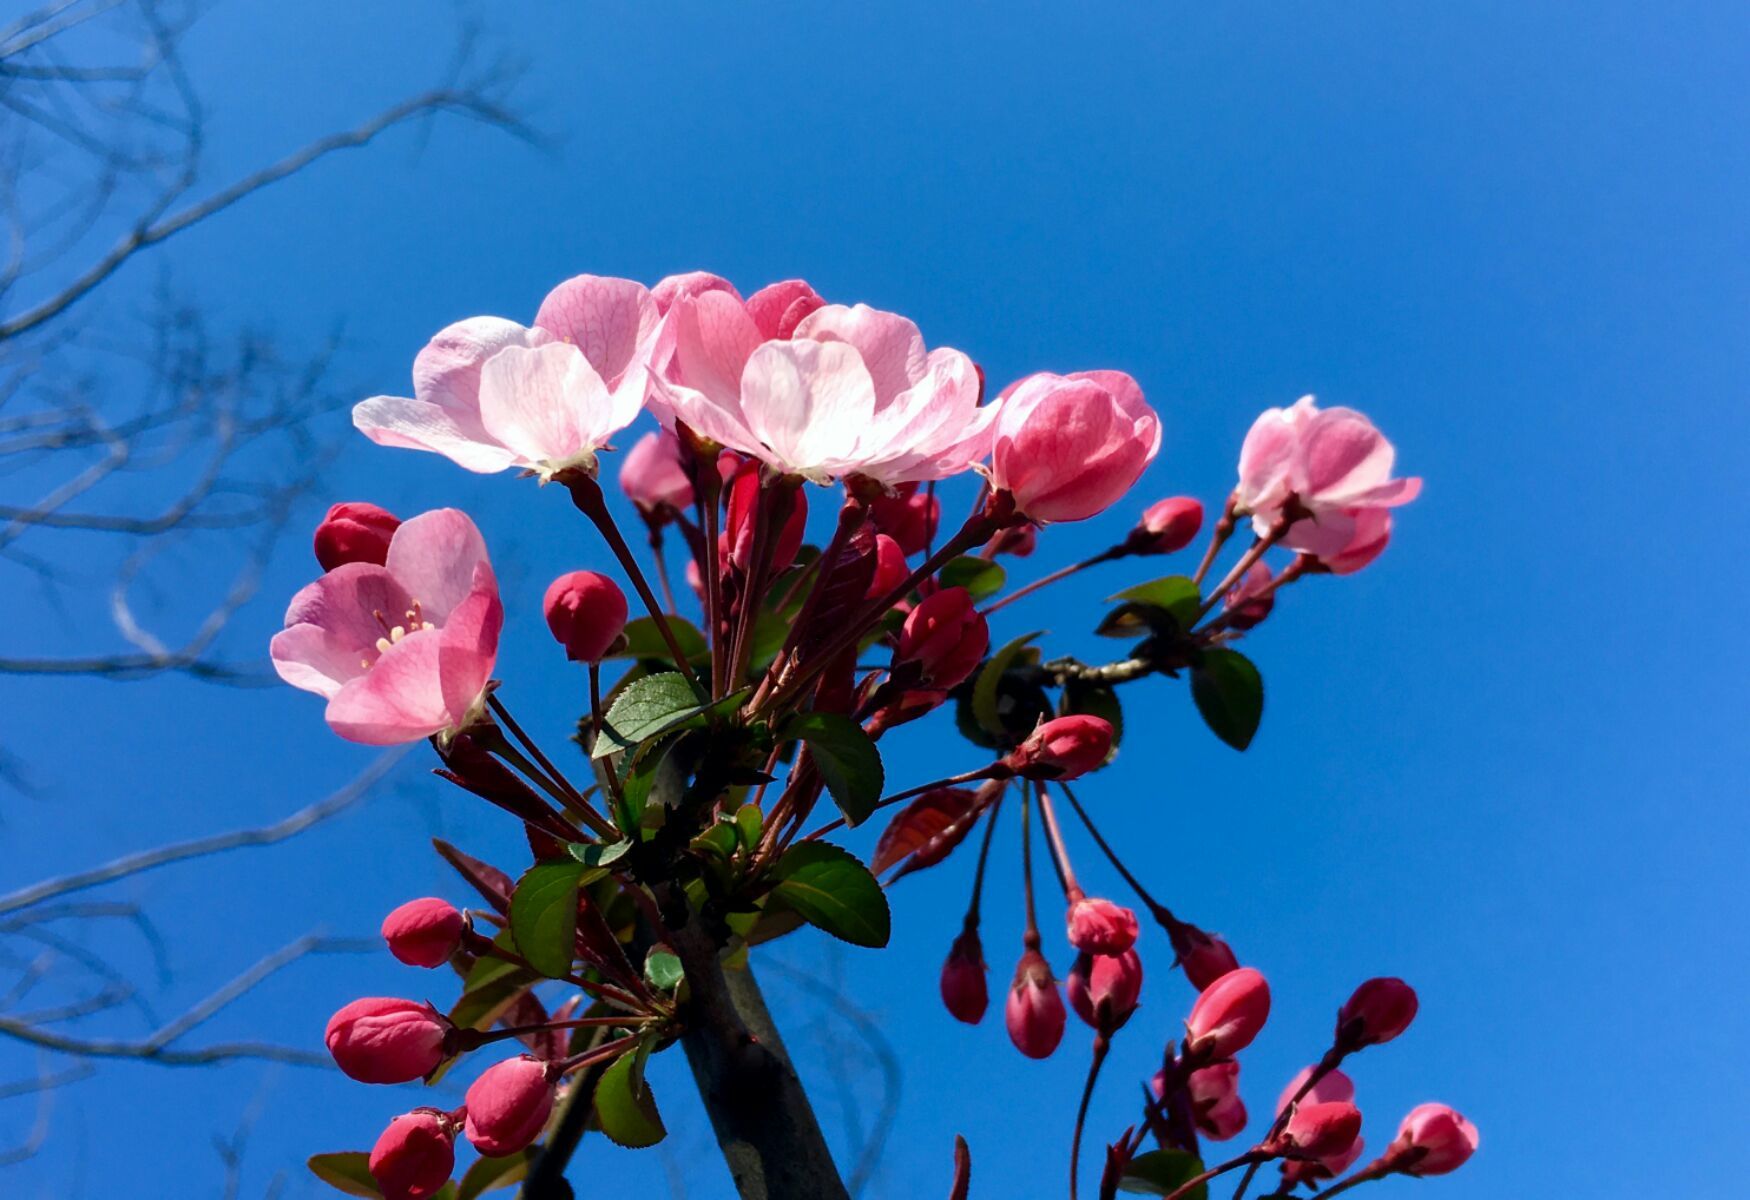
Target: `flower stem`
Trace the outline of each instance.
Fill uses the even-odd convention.
[[[1069,1166],[1069,1200],[1077,1200],[1078,1192],[1079,1154],[1092,1093],[1099,1074],[1110,1048],[1110,1039],[1103,1033],[1097,1033],[1093,1045],[1091,1062],[1081,1095],[1075,1120]]]
[[[1219,553],[1233,533],[1236,524],[1234,495],[1230,493],[1222,514],[1213,527],[1210,543],[1193,577],[1193,582],[1201,585]]]
[[[1042,577],[1016,590],[985,607],[982,614],[987,617],[1018,600],[1039,590],[1083,570],[1117,558],[1122,547],[1114,547],[1089,558],[1069,565]]]
[[[1204,599],[1192,623],[1200,621],[1219,603],[1229,590],[1242,580],[1247,571],[1286,533],[1288,526],[1286,520],[1277,522],[1267,534],[1256,539],[1225,577]]]
[[[955,786],[992,777],[993,765],[926,783],[883,798],[871,807],[872,812],[939,788]],[[804,840],[816,840],[846,825],[846,820],[841,817],[806,836]]]

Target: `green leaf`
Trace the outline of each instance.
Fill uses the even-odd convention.
[[[1205,651],[1192,669],[1191,684],[1193,698],[1207,725],[1222,740],[1237,750],[1246,750],[1259,726],[1263,705],[1263,684],[1258,670],[1244,655],[1229,649],[1219,648]]]
[[[325,1183],[348,1195],[381,1200],[382,1194],[368,1168],[369,1153],[360,1151],[317,1154],[307,1160],[308,1169]]]
[[[666,1130],[649,1089],[643,1077],[643,1063],[649,1051],[641,1045],[637,1050],[625,1054],[608,1067],[598,1082],[594,1098],[597,1118],[602,1132],[616,1144],[629,1148],[642,1148],[658,1144],[666,1135]]]
[[[462,1177],[456,1200],[473,1200],[486,1192],[510,1186],[524,1180],[533,1161],[533,1148],[503,1157],[483,1157],[477,1160]]]
[[[962,556],[951,561],[940,570],[939,579],[943,587],[961,587],[966,589],[976,602],[989,597],[1001,590],[1006,581],[1006,570],[1000,563],[975,556]]]
[[[660,946],[647,953],[644,963],[644,977],[651,986],[661,992],[670,992],[684,979],[684,971],[679,956]]]
[[[521,965],[489,954],[478,957],[463,982],[460,996],[448,1014],[450,1020],[460,1028],[486,1029],[539,977]],[[506,950],[515,951],[515,943],[508,931],[502,931],[492,940]]]
[[[760,808],[753,804],[744,804],[735,813],[734,822],[743,847],[750,852],[757,849],[763,832],[762,815]]]
[[[610,652],[607,657],[672,662],[672,654],[654,619],[647,616],[629,621],[624,627],[625,647]],[[669,615],[668,623],[680,647],[692,662],[709,661],[709,648],[702,632],[684,619]]]
[[[512,896],[510,911],[510,928],[520,953],[536,971],[550,978],[564,978],[570,974],[575,953],[578,892],[585,870],[582,863],[537,864],[522,875]]]
[[[1137,1156],[1126,1167],[1119,1184],[1121,1191],[1165,1197],[1205,1170],[1204,1164],[1198,1157],[1183,1150],[1160,1149]],[[1200,1184],[1185,1194],[1184,1200],[1206,1200],[1208,1193],[1207,1184]]]
[[[1112,753],[1116,753],[1123,734],[1123,721],[1121,704],[1115,689],[1110,686],[1071,678],[1064,684],[1059,706],[1060,715],[1088,715],[1100,717],[1108,722],[1112,728]]]
[[[856,721],[840,713],[804,713],[786,723],[782,735],[783,740],[800,739],[808,745],[813,761],[833,799],[850,825],[855,826],[868,816],[881,796],[884,780],[884,772],[880,756],[873,742]]]
[[[1003,738],[1012,733],[1004,726],[999,706],[999,691],[1003,675],[1031,641],[1044,631],[1034,631],[1011,640],[998,650],[985,664],[976,678],[972,698],[972,712],[979,725],[994,737]]]
[[[605,844],[591,843],[567,843],[567,849],[574,859],[588,868],[605,868],[616,862],[630,850],[632,845],[631,840],[621,840]]]
[[[887,900],[877,880],[859,860],[838,846],[819,841],[797,843],[785,851],[772,872],[778,882],[771,894],[815,926],[852,944],[882,949],[890,938],[891,918]]]
[[[1108,601],[1130,601],[1164,610],[1172,615],[1181,629],[1189,629],[1196,616],[1202,601],[1199,585],[1188,577],[1175,575],[1162,578],[1129,587],[1109,597]]]
[[[691,844],[694,849],[703,851],[725,860],[732,858],[735,853],[739,840],[737,828],[731,821],[719,821],[706,829],[693,839]]]
[[[602,732],[592,751],[592,757],[597,759],[635,747],[699,716],[712,705],[702,702],[687,679],[678,672],[665,672],[636,679],[613,702],[605,715]]]

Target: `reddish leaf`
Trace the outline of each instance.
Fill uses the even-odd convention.
[[[896,877],[940,863],[965,838],[988,803],[985,789],[941,788],[926,793],[911,803],[894,818],[879,840],[871,867],[878,874],[910,857]]]
[[[550,1019],[542,1002],[530,991],[525,991],[517,999],[499,1018],[497,1024],[507,1029],[547,1024]],[[547,1058],[547,1035],[543,1032],[532,1032],[519,1035],[518,1038],[536,1058]]]
[[[967,1200],[970,1188],[971,1170],[971,1162],[969,1148],[963,1136],[957,1134],[955,1140],[955,1154],[954,1173],[949,1200]]]
[[[460,851],[452,845],[440,839],[433,839],[433,844],[439,854],[501,914],[508,914],[510,897],[515,885],[511,878],[497,868]]]

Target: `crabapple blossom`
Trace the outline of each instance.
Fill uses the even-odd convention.
[[[1362,1117],[1358,1108],[1349,1100],[1303,1102],[1296,1108],[1276,1141],[1286,1151],[1291,1151],[1299,1157],[1321,1160],[1346,1153],[1359,1135]]]
[[[1420,1005],[1414,989],[1400,978],[1380,977],[1363,981],[1341,1008],[1337,1017],[1335,1038],[1345,1048],[1356,1048],[1388,1042],[1400,1035],[1412,1023]]]
[[[877,533],[875,537],[875,568],[865,598],[873,600],[884,596],[903,583],[911,575],[911,569],[898,542],[887,535]]]
[[[381,565],[385,560],[392,535],[401,523],[398,517],[376,505],[364,502],[345,502],[332,505],[314,533],[314,552],[325,572],[350,562],[365,562]]]
[[[1247,1110],[1238,1090],[1239,1062],[1229,1059],[1192,1071],[1187,1078],[1186,1085],[1194,1119],[1200,1132],[1213,1140],[1224,1141],[1238,1135],[1246,1126],[1248,1119]]]
[[[596,452],[640,413],[648,388],[648,357],[659,326],[655,301],[643,285],[628,280],[581,275],[560,284],[543,300],[532,328],[496,317],[474,317],[442,329],[414,360],[414,397],[377,396],[357,404],[352,412],[355,426],[377,444],[440,452],[468,470],[490,474],[517,465],[547,479],[569,468],[594,472]]]
[[[1455,1170],[1471,1157],[1480,1143],[1476,1126],[1449,1106],[1437,1103],[1425,1103],[1414,1108],[1403,1120],[1396,1138],[1383,1156],[1395,1169],[1411,1175],[1422,1176],[1445,1174]]]
[[[1190,983],[1201,992],[1222,976],[1238,967],[1238,960],[1231,948],[1222,938],[1183,922],[1173,922],[1168,933],[1179,963]]]
[[[727,548],[726,561],[745,571],[751,566],[755,536],[754,519],[760,505],[775,502],[776,489],[762,487],[761,472],[755,464],[749,464],[734,476],[729,488],[722,541]],[[807,512],[806,494],[800,488],[788,488],[790,507],[782,528],[769,531],[767,552],[772,573],[781,571],[793,563],[800,549],[806,528]]]
[[[1112,725],[1102,718],[1083,714],[1074,714],[1043,722],[1012,752],[1003,760],[1003,768],[1030,779],[1073,780],[1102,765],[1110,754],[1113,735]]]
[[[523,1149],[539,1136],[551,1112],[555,1098],[556,1078],[550,1066],[526,1054],[492,1065],[478,1077],[465,1093],[467,1138],[484,1155],[502,1157]]]
[[[899,484],[891,494],[876,497],[869,503],[869,514],[879,531],[892,536],[907,556],[924,552],[930,545],[939,523],[941,508],[940,500],[930,492],[920,491],[916,483]]]
[[[1011,1041],[1026,1056],[1037,1059],[1049,1057],[1061,1042],[1066,1022],[1066,1013],[1063,1000],[1049,966],[1039,950],[1028,948],[1019,961],[1005,1008],[1005,1021]]]
[[[375,1144],[368,1158],[368,1169],[386,1200],[425,1200],[439,1191],[449,1180],[455,1165],[454,1143],[455,1123],[439,1109],[419,1108],[393,1118]]]
[[[1332,514],[1325,519],[1330,531],[1341,530],[1346,524],[1351,528],[1347,540],[1336,552],[1314,554],[1315,560],[1321,568],[1335,575],[1352,574],[1366,566],[1383,553],[1390,540],[1392,521],[1390,510],[1385,508],[1359,508]]]
[[[907,616],[900,633],[895,664],[916,664],[920,671],[920,681],[941,690],[950,690],[966,679],[983,659],[990,642],[985,618],[977,610],[969,592],[963,587],[942,588],[919,603]]]
[[[668,510],[680,511],[691,507],[694,497],[692,484],[681,459],[681,447],[674,433],[664,430],[645,433],[625,454],[619,474],[619,482],[623,492],[647,517]]]
[[[442,1061],[447,1040],[454,1026],[430,1004],[395,998],[366,997],[343,1006],[330,1018],[325,1031],[325,1043],[340,1069],[351,1078],[366,1083],[404,1083],[427,1076]]]
[[[1136,1010],[1142,984],[1142,968],[1140,958],[1133,948],[1116,955],[1080,953],[1074,962],[1066,986],[1071,1007],[1087,1025],[1108,1036],[1124,1025]]]
[[[955,940],[941,971],[940,994],[950,1014],[963,1023],[976,1024],[982,1020],[988,1006],[987,969],[982,953],[982,947],[976,929],[967,928]]]
[[[381,927],[381,933],[394,957],[407,965],[432,968],[447,962],[460,944],[465,925],[462,913],[446,901],[434,896],[410,901],[397,907],[386,916]]]
[[[1201,502],[1190,496],[1175,496],[1158,501],[1147,509],[1125,542],[1125,548],[1130,554],[1155,555],[1174,553],[1188,546],[1201,529],[1204,514]]]
[[[271,640],[271,657],[282,680],[327,698],[326,719],[335,732],[351,741],[382,745],[415,741],[434,735],[451,736],[478,718],[495,661],[503,613],[495,578],[479,531],[465,513],[441,508],[409,519],[393,533],[384,563],[352,562],[339,566],[296,593],[287,611],[284,630]]]
[[[1394,447],[1363,414],[1348,408],[1319,409],[1313,397],[1307,395],[1288,408],[1272,408],[1259,416],[1248,433],[1241,450],[1236,498],[1238,511],[1250,514],[1258,536],[1272,536],[1283,521],[1290,523],[1280,541],[1288,547],[1322,557],[1338,555],[1355,539],[1357,510],[1390,508],[1412,501],[1420,491],[1420,478],[1393,478]]]
[[[546,590],[543,606],[547,623],[555,639],[566,648],[568,660],[598,664],[622,633],[628,616],[627,601],[619,586],[611,579],[594,571],[571,571],[556,578]]]
[[[1129,950],[1135,943],[1139,929],[1137,917],[1132,910],[1104,899],[1079,896],[1069,904],[1066,914],[1068,942],[1079,951],[1102,955],[1117,955]]]
[[[1092,371],[1063,376],[1041,372],[1015,383],[998,398],[989,477],[994,488],[1012,494],[1018,511],[1036,523],[1083,520],[1105,510],[1128,490],[1155,457],[1161,444],[1161,423],[1134,379],[1119,371]]]
[[[1200,994],[1186,1022],[1187,1052],[1207,1060],[1229,1058],[1251,1044],[1268,1018],[1270,1003],[1269,988],[1262,974],[1253,968],[1239,968],[1222,976]]]
[[[1301,1104],[1336,1101],[1354,1101],[1355,1087],[1350,1077],[1340,1070],[1334,1069],[1322,1075],[1300,1100]],[[1317,1068],[1309,1066],[1295,1075],[1279,1096],[1275,1111],[1279,1115],[1294,1103],[1301,1089]]]
[[[1268,590],[1275,577],[1268,564],[1261,560],[1252,564],[1240,581],[1224,596],[1223,603],[1228,623],[1232,628],[1243,631],[1253,628],[1267,618],[1274,606],[1275,600],[1274,592]]]

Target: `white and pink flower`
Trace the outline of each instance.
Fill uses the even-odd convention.
[[[1126,493],[1158,453],[1162,438],[1161,422],[1134,379],[1121,371],[1102,370],[1060,375],[1039,372],[1007,387],[997,402],[990,474],[992,486],[1013,495],[1018,511],[1037,523],[1083,520],[1104,511]]]
[[[353,561],[328,572],[295,595],[286,614],[285,629],[272,639],[271,656],[278,674],[290,684],[328,698],[326,721],[342,738],[367,744],[392,745],[460,731],[479,717],[495,661],[503,615],[497,584],[479,530],[464,513],[441,508],[403,522],[391,538],[384,565]]]

